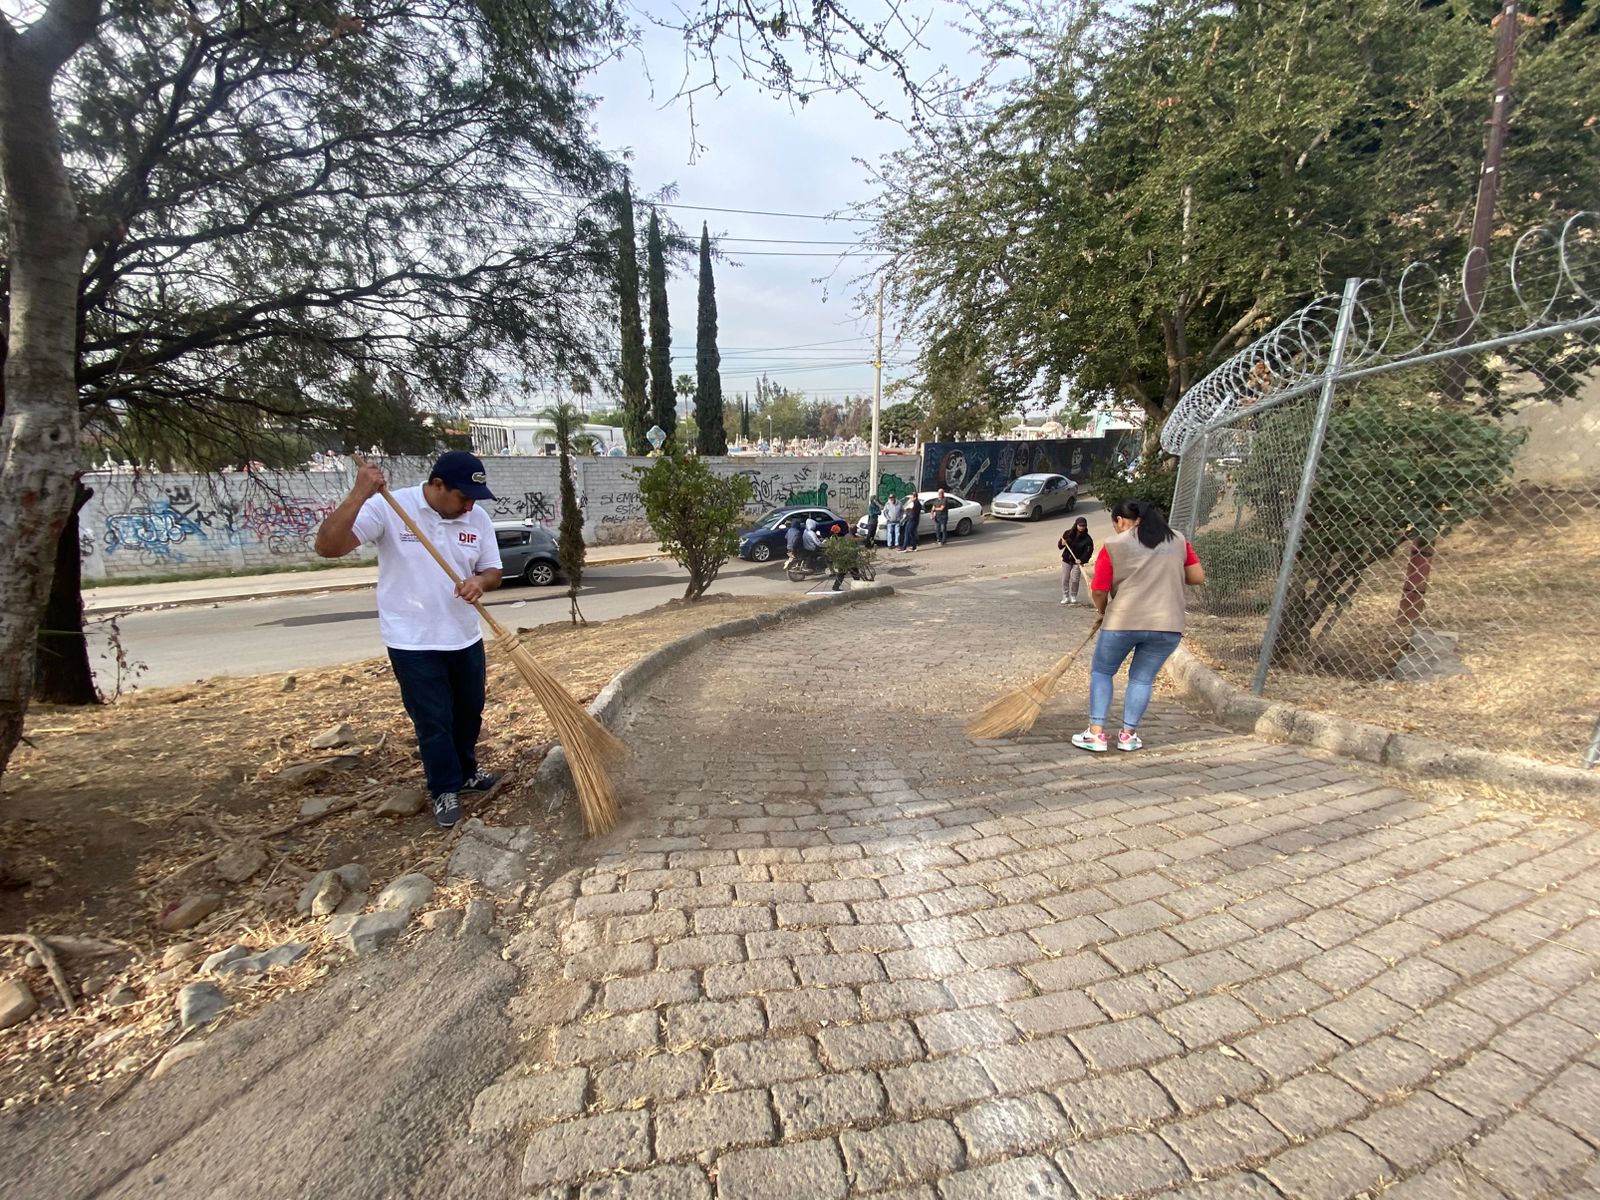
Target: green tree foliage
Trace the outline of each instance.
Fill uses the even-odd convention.
[[[635,468],[645,513],[665,552],[690,573],[684,598],[691,601],[702,596],[716,577],[722,565],[738,551],[738,532],[744,520],[744,508],[753,495],[751,481],[742,475],[718,476],[705,459],[691,455],[673,441],[664,447],[661,456],[648,468]]]
[[[891,295],[923,342],[922,383],[939,404],[951,390],[968,405],[1053,407],[1068,379],[1078,404],[1137,403],[1151,439],[1189,384],[1286,313],[1350,275],[1390,276],[1409,255],[1450,259],[1461,252],[1481,156],[1493,42],[1488,20],[1500,5],[1450,0],[1306,0],[1292,4],[1180,0],[1101,11],[1094,5],[1059,7],[1052,25],[992,12],[989,49],[1024,68],[958,120],[935,126],[883,165],[876,233],[896,257],[887,271]],[[1499,203],[1505,229],[1533,216],[1590,204],[1600,185],[1600,130],[1591,123],[1600,80],[1596,7],[1531,0],[1522,42],[1515,121]]]
[[[907,444],[915,440],[924,420],[923,410],[914,402],[904,401],[885,408],[880,412],[880,433],[883,438]]]
[[[1351,595],[1368,569],[1413,541],[1430,549],[1463,523],[1489,511],[1508,487],[1521,432],[1441,403],[1412,381],[1394,379],[1363,385],[1356,397],[1332,413],[1274,659],[1279,662],[1303,661],[1311,650],[1313,631],[1330,609]],[[1239,531],[1243,539],[1268,539],[1280,545],[1294,506],[1298,474],[1282,467],[1303,457],[1309,422],[1303,405],[1266,414],[1237,478],[1238,502],[1250,519]],[[1278,565],[1275,557],[1257,583],[1267,589]],[[1246,548],[1238,556],[1245,565],[1263,562]]]
[[[640,300],[640,282],[637,259],[637,242],[630,185],[625,178],[617,203],[618,210],[616,283],[619,300],[621,409],[626,450],[629,455],[644,456],[651,447],[645,437],[650,423],[650,406],[647,392],[646,359]]]
[[[578,600],[586,558],[582,511],[577,493],[572,456],[579,451],[578,441],[586,436],[582,432],[583,416],[577,407],[569,401],[561,401],[537,414],[540,420],[548,424],[559,455],[561,513],[557,549],[558,561],[567,580],[571,624],[586,623],[579,609]]]
[[[666,283],[667,277],[663,237],[657,213],[652,207],[647,235],[647,264],[649,304],[649,349],[651,418],[670,438],[676,431],[676,396],[671,368],[671,342]]]
[[[699,263],[695,385],[694,396],[698,452],[704,455],[724,455],[728,452],[720,370],[720,353],[718,347],[718,315],[708,227],[703,222]]]

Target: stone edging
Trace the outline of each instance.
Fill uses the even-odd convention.
[[[1529,790],[1579,803],[1600,813],[1600,772],[1562,767],[1522,757],[1456,745],[1262,698],[1229,682],[1180,646],[1166,666],[1184,698],[1193,702],[1228,728],[1273,740],[1305,744],[1362,761],[1373,763],[1415,778],[1471,780],[1506,789]]]
[[[752,634],[791,618],[809,615],[843,604],[892,596],[894,586],[883,584],[809,598],[773,611],[712,625],[677,639],[644,656],[615,675],[588,706],[588,710],[603,726],[616,728],[632,695],[693,651],[713,641]],[[554,745],[535,772],[531,783],[536,796],[543,797],[549,812],[576,798],[563,747]]]

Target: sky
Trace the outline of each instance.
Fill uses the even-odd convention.
[[[775,382],[822,400],[872,394],[874,320],[859,281],[877,259],[865,256],[840,257],[868,226],[858,221],[807,219],[844,211],[874,194],[865,166],[910,141],[896,122],[875,120],[865,103],[853,95],[822,95],[801,106],[763,92],[751,82],[733,82],[720,97],[704,90],[694,99],[692,128],[688,102],[674,99],[684,69],[681,37],[649,29],[640,54],[608,65],[591,78],[590,89],[598,98],[594,122],[603,145],[630,156],[636,198],[675,184],[674,204],[758,211],[741,213],[677,207],[666,210],[683,229],[697,236],[703,219],[728,259],[715,263],[724,396],[751,391],[763,370]],[[966,78],[977,68],[966,38],[951,24],[959,15],[956,4],[926,0],[919,10],[933,17],[924,48],[907,55],[914,74],[925,76],[941,65]],[[693,264],[668,281],[675,373],[693,373],[698,282]],[[891,313],[885,327],[885,388],[912,361],[916,345],[901,341]],[[885,77],[870,79],[865,90],[895,113],[909,112],[896,82]],[[874,4],[867,0],[851,9],[871,16]]]

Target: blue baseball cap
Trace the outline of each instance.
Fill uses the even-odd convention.
[[[448,451],[437,458],[429,478],[438,478],[448,487],[458,491],[468,498],[474,500],[492,500],[496,498],[488,487],[484,464],[477,456],[465,451]]]

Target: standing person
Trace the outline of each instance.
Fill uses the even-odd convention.
[[[381,633],[405,709],[413,723],[435,820],[442,829],[454,826],[462,816],[461,794],[491,790],[500,776],[479,769],[475,753],[486,695],[485,651],[474,603],[502,584],[501,560],[491,519],[475,502],[493,499],[481,459],[464,451],[450,451],[438,457],[426,483],[394,492],[393,497],[463,581],[456,586],[379,494],[386,484],[382,471],[371,463],[360,466],[349,495],[325,518],[314,538],[317,555],[337,559],[368,543],[378,547],[379,574],[376,594]]]
[[[1089,532],[1086,518],[1078,517],[1072,527],[1065,531],[1058,542],[1063,565],[1061,605],[1076,605],[1084,570],[1094,552],[1094,541]]]
[[[942,486],[931,503],[930,508],[934,516],[936,543],[941,546],[945,545],[947,539],[948,511],[949,505]]]
[[[903,518],[902,506],[895,493],[891,492],[883,512],[883,516],[886,532],[886,547],[894,550],[899,545],[900,525]]]
[[[866,515],[867,519],[866,534],[866,539],[870,544],[875,538],[876,532],[883,510],[877,496],[875,495],[869,498]]]
[[[922,511],[920,496],[917,492],[910,492],[904,505],[901,526],[901,552],[915,552],[917,548],[920,518]]]
[[[1100,549],[1091,583],[1091,596],[1103,623],[1091,662],[1088,728],[1071,739],[1075,746],[1095,753],[1108,750],[1104,726],[1113,696],[1114,677],[1125,659],[1132,654],[1124,700],[1122,729],[1117,740],[1118,750],[1133,751],[1142,747],[1137,728],[1152,695],[1155,676],[1179,643],[1184,628],[1185,586],[1204,583],[1205,572],[1190,544],[1170,529],[1160,508],[1146,501],[1126,500],[1112,507],[1112,518],[1116,533]]]

